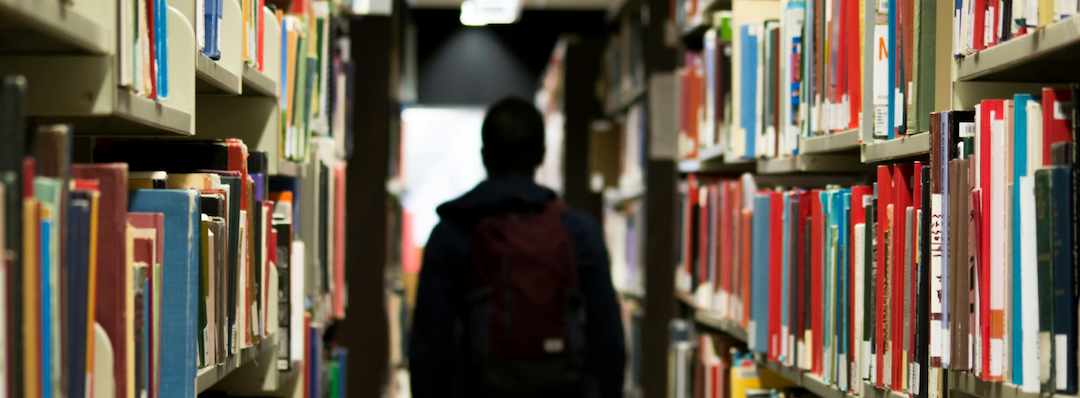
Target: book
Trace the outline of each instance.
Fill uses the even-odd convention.
[[[4,300],[11,305],[4,319],[6,340],[5,350],[12,365],[22,362],[23,341],[21,331],[23,315],[21,305],[15,304],[22,301],[22,267],[15,266],[23,261],[23,195],[22,168],[25,155],[25,131],[24,110],[26,79],[20,76],[2,76],[0,80],[0,137],[6,144],[0,147],[0,181],[5,185],[3,210],[4,216],[4,266],[7,271],[5,283],[3,287],[6,295]],[[23,380],[18,377],[10,377],[5,387],[9,396],[21,396],[23,392]]]
[[[98,201],[99,205],[96,255],[95,298],[94,318],[108,337],[110,347],[116,358],[126,358],[129,347],[126,342],[124,325],[130,323],[124,310],[127,301],[125,285],[131,279],[127,271],[124,246],[127,239],[126,214],[128,210],[127,181],[127,165],[122,163],[100,163],[96,164],[73,164],[71,174],[73,178],[92,180],[97,180],[100,194]],[[128,362],[116,359],[112,364],[112,372],[115,386],[127,386]],[[131,396],[126,388],[120,388],[115,391],[118,398]],[[95,373],[99,374],[105,371],[95,365]],[[97,352],[98,345],[95,337],[95,357]]]
[[[194,395],[194,387],[191,382],[195,376],[197,333],[197,288],[199,260],[199,230],[200,218],[198,192],[193,190],[135,190],[130,192],[130,212],[158,212],[164,214],[164,255],[162,260],[164,284],[162,294],[162,311],[171,314],[162,319],[161,345],[162,349],[161,368],[161,394],[165,396],[178,395]]]

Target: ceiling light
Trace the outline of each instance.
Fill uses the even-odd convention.
[[[460,20],[463,25],[470,26],[482,26],[490,24],[510,24],[514,23],[520,14],[521,8],[521,0],[465,0],[461,6],[461,11]]]

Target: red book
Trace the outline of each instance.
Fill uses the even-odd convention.
[[[823,235],[825,222],[823,205],[821,201],[822,190],[814,190],[811,194],[811,247],[811,258],[810,262],[811,270],[811,328],[813,340],[811,347],[812,353],[812,360],[811,373],[821,376],[823,368],[823,349],[824,345],[823,326],[823,270],[824,248]]]
[[[733,210],[732,205],[731,182],[721,182],[719,191],[720,201],[718,240],[719,247],[718,254],[719,257],[718,261],[719,273],[717,276],[717,288],[721,298],[720,302],[723,305],[727,303],[730,298],[732,273],[731,269],[732,257],[732,235],[733,227],[732,218]],[[721,315],[728,315],[729,308],[720,308]]]
[[[882,388],[892,383],[885,383],[886,376],[891,380],[892,375],[884,372],[884,367],[886,355],[886,323],[885,310],[889,297],[886,287],[886,281],[892,279],[891,275],[887,277],[887,249],[886,231],[890,220],[889,207],[893,199],[892,188],[893,180],[891,166],[878,166],[878,198],[876,211],[878,216],[876,232],[877,250],[876,249],[877,273],[876,316],[875,329],[876,327],[875,337],[876,357],[877,387]]]
[[[132,227],[139,229],[154,230],[154,240],[155,244],[152,253],[142,253],[139,251],[147,248],[136,245],[135,257],[137,262],[141,258],[149,257],[149,264],[161,264],[164,254],[164,216],[160,213],[128,213],[127,221]],[[149,384],[151,389],[150,397],[158,397],[160,375],[155,366],[161,351],[154,347],[158,345],[156,331],[151,330],[149,344],[152,350],[150,354],[149,373],[150,377]],[[153,286],[154,273],[151,268],[147,270],[147,275],[151,282],[150,297],[154,297]],[[154,311],[156,305],[147,305],[152,320],[157,316]]]
[[[811,217],[812,212],[811,197],[811,192],[802,190],[799,194],[798,234],[799,238],[798,250],[799,254],[798,259],[798,290],[799,308],[796,312],[798,330],[796,330],[796,340],[805,344],[811,344],[805,340],[805,331],[809,329],[809,324],[810,314],[806,314],[804,310],[806,303],[804,303],[807,293],[806,267],[810,266],[807,260],[809,253],[806,252],[806,240],[811,238],[806,233],[806,223]],[[805,359],[797,358],[800,362],[805,363]]]
[[[752,259],[752,224],[753,210],[747,209],[742,209],[742,233],[743,237],[741,240],[742,248],[741,252],[742,256],[742,291],[744,295],[743,300],[743,329],[748,328],[750,316],[751,302],[749,295],[751,279]]]
[[[345,287],[345,256],[346,248],[345,244],[346,232],[346,170],[344,162],[338,162],[334,167],[335,191],[334,211],[335,217],[334,223],[335,231],[334,246],[335,252],[334,259],[335,273],[334,308],[335,316],[339,319],[344,319],[346,302]]]
[[[859,116],[862,111],[862,78],[860,70],[861,59],[853,54],[861,54],[860,46],[864,43],[857,38],[862,36],[854,35],[848,39],[847,51],[841,51],[847,54],[847,81],[848,79],[847,91],[850,108],[849,129],[857,129],[859,126]],[[845,7],[847,15],[845,20],[846,24],[845,32],[860,32],[859,1],[847,1]]]
[[[686,205],[684,217],[684,229],[683,233],[685,237],[683,242],[684,246],[683,250],[684,254],[683,261],[684,271],[686,275],[693,275],[693,264],[695,243],[693,239],[694,235],[694,211],[698,206],[698,195],[697,178],[693,173],[686,177],[687,191]]]
[[[770,360],[779,361],[781,342],[781,318],[783,279],[787,276],[783,274],[783,217],[784,207],[783,192],[770,192],[770,240],[769,244],[770,250],[770,292],[768,334],[768,354]]]
[[[989,374],[989,335],[990,330],[989,323],[989,290],[988,259],[980,248],[986,244],[981,234],[971,233],[970,236],[972,251],[975,261],[974,267],[977,273],[976,277],[978,294],[976,298],[977,310],[975,315],[978,319],[978,329],[971,328],[973,337],[980,336],[985,345],[973,347],[974,352],[973,358],[981,358],[981,374],[976,375],[985,379]],[[983,188],[973,188],[971,194],[972,201],[971,214],[972,231],[980,231],[987,226],[983,222],[983,217],[985,212],[982,204],[985,197]]]
[[[975,162],[977,169],[976,187],[982,190],[980,206],[981,210],[981,221],[978,231],[979,243],[976,247],[980,260],[984,259],[988,261],[978,261],[980,290],[980,299],[978,311],[980,331],[982,336],[981,347],[977,348],[983,352],[982,360],[983,378],[989,378],[990,374],[990,301],[991,266],[989,261],[991,248],[989,243],[991,242],[990,218],[992,211],[1001,211],[1005,209],[993,209],[991,205],[992,179],[992,126],[994,122],[1002,120],[1004,108],[1003,100],[983,100],[978,111],[979,123],[979,129],[977,133]]]
[[[265,24],[263,11],[265,4],[265,0],[258,0],[255,12],[257,16],[256,23],[256,62],[257,70],[261,72],[264,70],[264,30]]]
[[[1071,118],[1071,112],[1069,108],[1072,100],[1070,91],[1066,89],[1057,89],[1043,88],[1043,97],[1043,166],[1051,166],[1051,148],[1054,143],[1072,141]]]
[[[987,9],[987,0],[976,0],[974,2],[973,37],[974,49],[977,51],[981,51],[985,49],[985,21]]]
[[[743,297],[742,282],[743,269],[742,250],[742,242],[743,238],[742,227],[743,218],[742,213],[742,205],[741,182],[737,180],[729,182],[729,198],[731,199],[732,229],[732,274],[731,278],[732,310],[730,316],[734,319],[738,319],[741,325],[744,329],[747,325],[743,323],[742,310],[737,304],[741,303]]]
[[[892,358],[893,383],[892,387],[894,391],[903,391],[906,387],[903,378],[903,369],[908,360],[904,355],[904,335],[908,331],[904,330],[905,308],[905,290],[909,286],[905,283],[909,277],[905,273],[906,254],[905,249],[907,232],[906,223],[906,209],[911,206],[912,191],[911,186],[913,173],[911,164],[898,164],[894,166],[893,176],[894,180],[893,188],[894,198],[893,205],[891,243],[892,250],[893,290],[890,312],[892,319],[891,325],[894,333],[891,333],[893,353]]]
[[[105,163],[103,164],[73,164],[71,172],[72,178],[98,180],[101,195],[99,201],[97,250],[96,299],[95,318],[108,335],[116,358],[126,358],[128,348],[123,334],[126,329],[123,310],[126,301],[123,276],[127,265],[125,254],[128,198],[127,163]],[[116,386],[126,386],[127,362],[118,360],[113,363],[113,371]],[[127,390],[123,388],[116,388],[116,398],[127,398]]]
[[[991,11],[987,17],[992,18],[993,21],[992,26],[992,31],[988,38],[987,48],[994,47],[997,43],[1001,29],[1000,24],[1003,13],[1001,0],[989,0],[990,11]]]
[[[156,98],[156,85],[158,84],[157,73],[157,52],[155,36],[155,8],[154,6],[155,0],[145,0],[146,4],[148,33],[147,31],[149,49],[148,54],[143,56],[149,58],[149,72],[151,84],[145,88],[147,97],[152,99]],[[136,60],[137,63],[142,60]]]

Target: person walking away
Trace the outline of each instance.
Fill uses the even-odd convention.
[[[409,345],[409,363],[412,393],[415,398],[450,397],[507,397],[605,398],[622,396],[626,355],[620,310],[611,281],[609,258],[600,226],[588,216],[564,205],[552,190],[536,184],[532,178],[544,157],[544,122],[538,111],[529,103],[513,98],[500,101],[489,109],[482,126],[482,158],[489,177],[463,196],[437,207],[440,220],[430,235],[424,254]]]

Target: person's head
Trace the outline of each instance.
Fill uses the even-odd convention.
[[[496,177],[510,175],[520,175],[532,177],[543,160],[545,152],[545,131],[543,118],[536,108],[528,102],[517,98],[505,98],[489,108],[482,127],[482,154],[483,162],[489,176]]]

